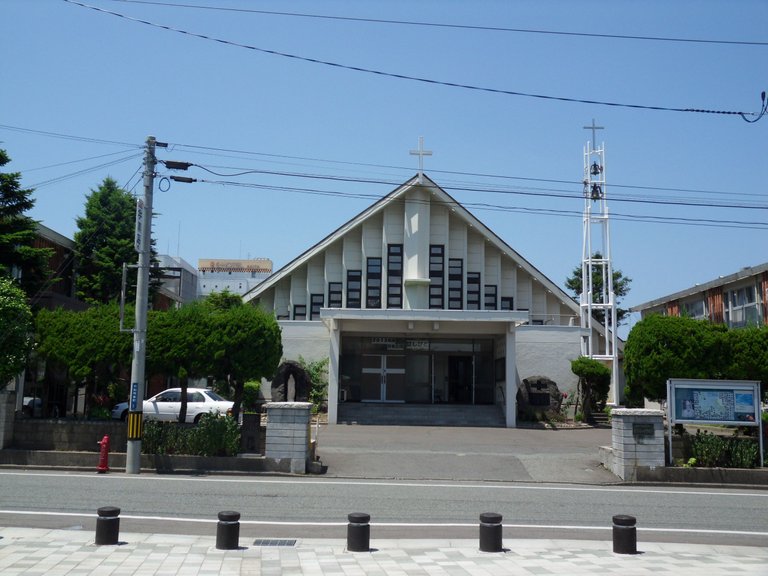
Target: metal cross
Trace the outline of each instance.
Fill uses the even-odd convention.
[[[432,156],[432,151],[424,150],[423,143],[423,136],[419,136],[419,146],[418,150],[410,150],[410,155],[419,155],[419,168],[418,177],[419,183],[423,182],[423,156]]]
[[[597,126],[595,123],[595,119],[593,117],[592,121],[592,125],[590,126],[585,126],[582,128],[587,129],[591,129],[592,133],[592,148],[595,149],[596,147],[596,130],[601,130],[605,128],[601,126]]]

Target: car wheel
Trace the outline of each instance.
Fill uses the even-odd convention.
[[[202,416],[202,413],[200,413],[196,415],[193,421],[195,425],[199,424],[200,420]]]
[[[121,413],[120,418],[121,421],[125,421],[127,419],[128,411],[127,409]]]

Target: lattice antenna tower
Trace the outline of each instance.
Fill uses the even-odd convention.
[[[611,258],[609,215],[607,200],[605,159],[605,143],[597,147],[595,134],[604,127],[596,126],[593,118],[591,126],[583,127],[592,131],[592,142],[588,141],[584,150],[584,196],[582,274],[582,292],[580,298],[580,310],[582,334],[581,352],[584,356],[609,363],[611,371],[611,395],[609,399],[616,406],[619,402],[617,337],[616,330],[616,305],[613,283],[613,270]],[[603,331],[598,329],[600,322],[593,317],[597,311],[604,318]],[[593,294],[593,287],[598,287],[599,293]]]

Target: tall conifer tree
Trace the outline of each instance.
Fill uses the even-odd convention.
[[[37,234],[37,222],[25,214],[32,209],[35,203],[32,197],[33,189],[21,189],[19,173],[0,172],[0,276],[16,279],[29,298],[33,296],[43,285],[49,275],[48,261],[51,255],[50,249],[33,247]],[[0,149],[0,169],[9,163],[10,159],[5,150]]]

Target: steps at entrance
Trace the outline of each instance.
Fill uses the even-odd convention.
[[[604,412],[600,411],[596,411],[592,413],[592,422],[591,422],[594,426],[607,427],[611,426],[609,415]]]
[[[339,403],[338,422],[346,424],[381,425],[427,426],[473,427],[505,427],[505,418],[500,406],[492,405],[414,404],[366,403],[351,402]]]

